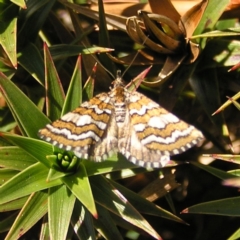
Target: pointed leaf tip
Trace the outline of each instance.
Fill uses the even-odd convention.
[[[233,178],[227,179],[222,181],[222,185],[228,187],[235,187],[240,188],[240,178],[238,177]]]
[[[189,213],[189,209],[187,208],[180,212],[182,214],[185,213],[183,214],[188,213]]]
[[[213,116],[219,113],[220,111],[221,113],[221,109],[219,107],[219,109],[215,111],[212,115]]]
[[[144,79],[145,77],[148,73],[152,67],[151,65],[150,67],[149,67],[143,71],[137,76],[128,84],[127,83],[126,88],[130,91],[134,91],[139,87],[142,82],[144,82]]]
[[[96,62],[93,67],[92,71],[94,72],[92,73],[95,73],[97,69],[97,62]]]
[[[237,63],[237,64],[233,66],[233,67],[228,70],[228,72],[230,72],[236,70],[240,67],[240,63]]]

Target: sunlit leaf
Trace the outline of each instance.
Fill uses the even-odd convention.
[[[71,191],[81,202],[88,210],[93,216],[97,218],[98,215],[97,212],[91,188],[87,174],[87,173],[83,164],[80,164],[78,171],[74,174],[69,176],[64,177],[62,180]]]
[[[240,215],[240,211],[238,207],[240,203],[240,197],[236,197],[232,198],[228,198],[214,201],[208,202],[203,203],[192,206],[182,211],[182,213],[186,213],[211,214],[217,215],[232,216],[239,217]]]
[[[47,97],[46,105],[47,115],[51,120],[55,120],[59,118],[61,114],[62,108],[64,101],[65,95],[57,72],[51,56],[47,46],[48,45],[44,44],[44,59],[45,71],[46,75],[45,78],[46,84],[45,82],[46,88],[46,99]]]
[[[45,166],[40,163],[37,163],[27,168],[18,174],[1,186],[0,187],[0,196],[1,194],[0,204],[2,204],[16,199],[30,194],[41,190],[48,189],[49,187],[56,186],[57,186],[63,183],[59,180],[52,181],[50,182],[46,182],[46,178],[47,176],[48,170]]]
[[[1,73],[0,74],[0,90],[5,98],[20,128],[22,129],[23,133],[31,137],[38,138],[37,134],[39,129],[41,128],[43,124],[45,124],[49,123],[49,120],[36,106],[13,82],[6,78],[6,76]],[[28,120],[31,119],[31,121]]]
[[[10,239],[18,239],[19,233],[23,234],[26,232],[44,216],[47,212],[47,193],[45,192],[38,192],[32,194],[19,213],[18,216],[12,226],[5,239],[9,240]]]
[[[69,191],[66,186],[62,185],[50,188],[48,197],[49,205],[48,212],[49,210],[49,217],[50,235],[52,239],[54,239],[65,240],[67,234],[74,205],[76,197]]]
[[[234,177],[234,175],[218,169],[213,167],[204,165],[197,162],[192,162],[190,163],[204,170],[217,177],[221,179],[228,179]]]
[[[79,56],[77,61],[76,64],[72,78],[69,86],[68,89],[64,103],[61,116],[62,115],[63,115],[70,111],[71,111],[76,108],[81,104],[82,100],[82,79],[81,72],[82,74],[81,61],[81,56]]]

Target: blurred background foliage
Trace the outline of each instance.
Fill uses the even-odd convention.
[[[239,1],[220,0],[198,1],[165,0],[157,1],[109,1],[23,0],[4,1],[0,1],[0,132],[0,197],[0,239],[15,239],[45,239],[49,236],[53,239],[147,239],[155,238],[172,239],[240,239],[240,215],[239,178],[239,105],[237,101],[239,94],[240,31],[239,24],[240,8]],[[76,107],[80,102],[100,92],[108,90],[118,69],[124,70],[131,65],[124,74],[123,79],[128,83],[151,64],[151,69],[138,90],[146,95],[182,119],[194,125],[202,131],[205,137],[202,143],[183,154],[172,157],[177,163],[160,170],[149,171],[134,167],[123,159],[110,160],[107,166],[86,162],[80,164],[81,178],[87,179],[79,189],[72,186],[69,181],[79,179],[75,176],[55,169],[56,161],[73,160],[73,155],[53,155],[51,147],[37,140],[37,131],[50,121],[59,118],[60,114]],[[63,111],[46,100],[45,87],[60,106],[64,106]],[[30,172],[35,186],[25,189],[32,182],[25,180]],[[65,216],[65,222],[58,219],[53,220],[54,216]],[[86,198],[80,195],[85,191],[92,197]],[[68,216],[58,214],[64,208],[63,214],[69,211]],[[42,179],[47,179],[51,184],[47,186]],[[60,238],[55,234],[62,227]],[[64,104],[64,95],[69,90],[68,94]],[[47,112],[48,119],[40,112]],[[58,207],[61,198],[65,202]],[[116,209],[109,207],[113,202]],[[13,186],[21,181],[21,186]],[[145,213],[143,219],[139,212]],[[160,212],[154,216],[154,210]],[[99,64],[95,70],[96,60]],[[125,202],[124,195],[130,203]],[[22,218],[24,214],[30,218]],[[123,204],[124,210],[118,204]],[[48,212],[51,219],[47,219]]]

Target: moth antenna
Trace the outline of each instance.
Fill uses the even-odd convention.
[[[115,76],[103,65],[95,55],[91,54],[90,54],[103,69],[108,73],[109,73],[110,76],[114,79],[115,79]],[[89,53],[91,52],[89,51],[87,46],[82,42],[82,44],[86,49]]]
[[[134,57],[131,61],[127,68],[125,70],[122,75],[122,79],[125,74],[129,69],[132,65],[135,60],[139,54],[139,50],[138,50]],[[147,35],[145,39],[142,44],[143,46],[146,41],[148,37]]]
[[[139,54],[139,49],[138,51],[134,57],[131,61],[130,63],[123,73],[121,77],[123,77],[125,74],[129,69],[132,65],[136,58]]]

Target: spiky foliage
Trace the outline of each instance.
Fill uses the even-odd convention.
[[[128,5],[114,3],[103,5],[100,0],[98,6],[78,5],[63,0],[55,1],[45,1],[29,0],[26,6],[23,0],[9,2],[1,3],[0,42],[1,46],[0,71],[1,108],[0,169],[0,225],[1,239],[12,239],[36,237],[42,239],[50,238],[55,239],[122,239],[126,236],[137,239],[141,234],[142,240],[149,235],[158,239],[162,236],[169,239],[226,239],[235,231],[230,239],[239,239],[238,222],[235,217],[239,217],[239,199],[237,190],[222,186],[221,179],[227,185],[240,186],[233,177],[238,176],[238,156],[229,155],[232,136],[234,150],[238,138],[238,109],[229,106],[224,113],[220,112],[228,105],[232,104],[239,108],[237,101],[239,50],[239,28],[235,28],[236,21],[232,12],[227,0],[221,1],[211,0],[200,3],[181,15],[168,0],[150,1],[136,16],[136,11],[124,16],[119,12],[113,14],[113,9],[129,9]],[[96,61],[91,55],[97,53],[98,60],[114,75],[117,68],[124,70],[136,54],[136,48],[139,53],[124,77],[126,81],[132,80],[147,65],[153,65],[152,70],[139,89],[184,120],[195,125],[205,133],[206,139],[202,146],[175,158],[181,163],[188,161],[192,163],[154,171],[138,168],[117,155],[101,164],[78,160],[72,153],[59,151],[38,138],[37,133],[44,125],[76,107],[83,100],[90,99],[94,92],[108,90],[112,79],[99,63],[95,81],[90,77]],[[223,159],[228,162],[206,160],[201,154]],[[187,213],[208,214],[199,216],[188,214],[181,215],[182,219],[178,217],[178,212]],[[212,116],[225,100],[225,96],[231,96],[226,104]],[[108,29],[106,23],[113,25],[114,29]],[[154,215],[147,216],[148,222],[141,214]],[[184,219],[190,226],[184,225]],[[229,216],[223,218],[218,215]]]

